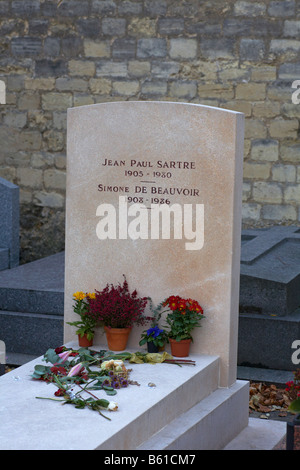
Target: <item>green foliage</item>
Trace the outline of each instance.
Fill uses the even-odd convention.
[[[55,349],[51,349],[51,348],[47,350],[43,357],[43,361],[45,361],[54,364],[59,363],[61,359],[59,355],[55,352]]]
[[[300,398],[298,398],[292,402],[291,403],[289,406],[288,411],[290,411],[292,413],[296,413],[294,414],[300,413]]]
[[[94,294],[85,294],[82,292],[78,292],[74,294],[75,305],[72,307],[75,313],[80,316],[80,320],[72,322],[67,322],[67,324],[77,327],[76,334],[82,336],[86,335],[88,340],[91,340],[94,336],[95,332],[94,331],[97,323],[95,318],[91,315],[89,302],[93,295]]]
[[[32,378],[37,379],[41,379],[44,375],[48,375],[50,372],[50,367],[48,366],[40,365],[36,365],[34,369],[34,371],[32,375]]]
[[[198,314],[192,312],[187,315],[179,311],[174,311],[169,314],[166,320],[168,325],[170,326],[170,332],[169,336],[177,341],[185,339],[192,339],[191,332],[193,329],[200,326],[198,318]]]

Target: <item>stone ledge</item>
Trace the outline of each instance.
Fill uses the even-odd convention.
[[[181,415],[169,424],[137,449],[140,450],[220,450],[239,434],[243,430],[248,426],[248,403],[249,391],[248,382],[242,381],[238,381],[230,387],[217,389],[185,413]],[[237,419],[232,419],[233,415]]]

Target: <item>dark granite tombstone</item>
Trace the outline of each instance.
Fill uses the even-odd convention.
[[[0,270],[6,269],[18,266],[19,262],[19,187],[0,177],[0,218],[1,222],[0,227]]]

